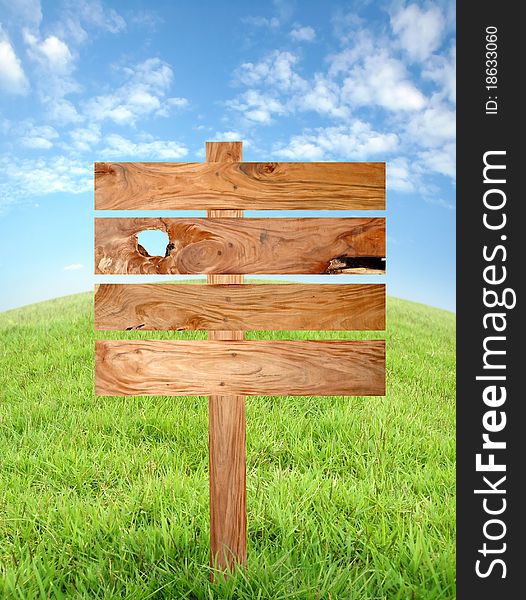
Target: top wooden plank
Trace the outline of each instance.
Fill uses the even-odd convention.
[[[335,162],[221,162],[196,163],[142,162],[95,162],[95,210],[175,210],[250,209],[355,210],[385,210],[385,163]]]

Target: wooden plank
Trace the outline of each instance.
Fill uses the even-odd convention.
[[[235,569],[237,564],[246,565],[247,558],[246,485],[246,412],[245,397],[241,395],[210,395],[208,403],[209,433],[209,487],[210,509],[210,561],[212,582],[216,579],[217,570],[224,572]],[[206,142],[206,160],[220,166],[242,160],[242,142]],[[213,288],[215,284],[223,284],[229,288],[229,284],[243,284],[244,276],[239,274],[226,275],[220,274],[209,274],[207,278],[208,288]],[[208,340],[244,340],[244,331],[229,330],[215,330],[208,333]],[[208,218],[243,218],[243,210],[211,209],[206,212]]]
[[[99,284],[95,296],[95,327],[100,330],[212,330],[211,334],[221,330],[233,334],[247,330],[385,330],[385,286],[380,284],[282,284],[209,285],[167,284]]]
[[[219,209],[344,209],[385,210],[385,163],[307,162],[222,162],[203,163],[133,162],[95,162],[95,206],[96,210],[136,209],[140,210]],[[213,159],[220,161],[219,155]]]
[[[222,394],[257,395],[385,395],[385,342],[380,340],[367,341],[357,340],[318,340],[314,341],[294,340],[195,341],[97,340],[96,345],[96,392],[98,396],[157,395],[168,396]]]
[[[329,273],[383,273],[385,268],[383,258],[385,254],[385,220],[381,218],[368,218],[242,219],[228,218],[212,219],[104,218],[95,219],[95,273],[100,274],[174,274],[221,273],[226,274]],[[165,257],[151,256],[138,244],[137,235],[140,231],[155,229],[167,232],[169,239]]]

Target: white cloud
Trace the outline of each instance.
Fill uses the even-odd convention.
[[[228,130],[230,131],[216,132],[211,141],[243,141],[245,147],[248,143],[243,139],[243,135],[237,131]]]
[[[272,87],[282,91],[287,91],[297,89],[304,89],[306,83],[298,74],[294,72],[294,66],[298,61],[298,57],[290,52],[276,50],[270,54],[263,60],[257,63],[247,62],[242,64],[235,72],[235,79],[239,82],[249,87],[259,86]]]
[[[293,40],[301,42],[310,42],[315,40],[316,34],[315,30],[310,26],[297,26],[290,31],[290,36]]]
[[[128,103],[136,108],[139,113],[148,113],[159,109],[161,104],[159,98],[155,96],[142,86],[138,86],[134,88],[130,88],[130,94],[128,98]]]
[[[394,190],[404,192],[413,192],[415,189],[415,177],[411,170],[410,164],[407,158],[403,157],[399,157],[386,162],[386,186],[388,190]]]
[[[170,108],[186,106],[188,102],[185,98],[166,98],[166,93],[170,87],[173,79],[173,72],[170,66],[158,58],[151,58],[132,67],[128,67],[123,70],[127,78],[127,82],[110,93],[94,97],[85,104],[85,110],[88,117],[97,121],[110,120],[118,124],[134,124],[138,118],[153,114],[159,116],[168,116]]]
[[[454,45],[450,48],[449,56],[434,55],[427,61],[426,66],[422,73],[423,77],[434,82],[441,87],[441,95],[445,97],[452,103],[456,103],[456,49]]]
[[[73,67],[73,56],[67,44],[56,36],[52,35],[40,40],[33,33],[26,29],[23,33],[24,39],[28,47],[28,54],[42,66],[54,74],[59,75],[65,75],[70,73]]]
[[[400,45],[407,53],[410,59],[417,61],[425,61],[440,45],[445,27],[445,19],[439,7],[431,5],[428,9],[421,8],[414,3],[401,8],[391,16],[391,26],[394,34],[398,36]]]
[[[66,125],[74,123],[78,123],[84,120],[84,116],[80,115],[73,103],[63,98],[55,98],[52,97],[44,99],[44,104],[46,108],[46,115],[51,121],[59,123],[62,125]]]
[[[0,24],[0,90],[10,94],[18,95],[22,95],[26,94],[29,88],[29,83],[23,69],[21,62],[16,53],[9,39],[2,29]]]
[[[296,135],[298,136],[293,136],[287,146],[276,148],[276,154],[288,160],[303,160],[316,161],[325,159],[327,154],[318,144],[318,137],[315,135]]]
[[[419,154],[419,157],[425,166],[435,172],[441,174],[454,180],[456,175],[456,147],[454,143],[449,143],[440,148],[426,151]]]
[[[283,104],[277,99],[271,96],[263,94],[255,90],[248,90],[237,99],[227,102],[227,106],[237,111],[242,112],[244,117],[249,121],[262,124],[268,124],[272,122],[272,116],[276,114],[284,114],[286,110]]]
[[[126,29],[126,20],[114,9],[103,5],[101,0],[67,0],[66,4],[60,19],[55,28],[62,35],[78,44],[86,42],[90,37],[88,30],[101,31],[113,34],[117,34]]]
[[[159,140],[134,142],[117,134],[110,134],[103,139],[107,146],[98,153],[101,157],[118,159],[127,158],[141,159],[152,158],[158,160],[178,159],[182,158],[188,154],[188,149],[183,145],[177,142]]]
[[[251,25],[258,27],[266,27],[274,29],[278,28],[280,25],[279,19],[275,17],[269,18],[261,16],[249,16],[241,19],[242,22]]]
[[[250,62],[243,63],[235,72],[235,80],[250,88],[236,98],[227,102],[226,106],[242,113],[247,120],[254,123],[268,124],[272,122],[274,116],[288,114],[298,111],[314,111],[322,115],[334,118],[347,118],[350,113],[349,107],[344,105],[341,87],[337,82],[321,73],[316,73],[311,81],[304,80],[294,69],[299,57],[289,52],[274,51],[265,57],[262,61],[254,63]]]
[[[350,125],[346,125],[308,130],[300,135],[293,136],[287,145],[275,148],[276,155],[292,160],[317,160],[340,159],[365,160],[371,157],[382,156],[393,151],[398,147],[399,141],[398,136],[393,133],[383,133],[373,130],[369,124],[359,120],[354,120]]]
[[[349,12],[345,13],[343,9],[340,7],[335,10],[331,19],[331,22],[335,36],[343,46],[356,41],[357,34],[363,31],[365,20],[357,14],[357,10],[350,10]]]
[[[344,98],[349,104],[357,106],[366,106],[377,105],[392,111],[411,111],[418,110],[424,107],[426,100],[424,96],[410,80],[406,68],[402,62],[390,56],[385,52],[379,52],[366,56],[362,63],[353,66],[344,81],[342,93]]]
[[[30,197],[42,196],[58,192],[66,192],[72,195],[93,190],[93,166],[91,161],[82,161],[64,156],[57,156],[45,158],[41,155],[26,159],[9,155],[0,156],[0,169],[4,174],[0,184],[0,205],[8,205],[20,200],[25,200]]]
[[[164,90],[168,89],[172,82],[173,78],[173,72],[169,64],[158,58],[150,58],[132,67],[125,67],[123,70],[133,82],[142,84],[160,90]]]
[[[79,91],[80,87],[72,76],[75,65],[75,58],[67,43],[53,34],[41,39],[38,34],[24,28],[23,36],[27,49],[27,54],[38,67],[36,74],[40,99],[45,103],[59,99],[70,93]]]
[[[86,152],[91,150],[93,146],[99,143],[101,139],[101,133],[100,128],[96,123],[87,127],[74,129],[69,131],[69,135],[71,140],[71,145],[76,150],[80,152]]]
[[[60,136],[55,129],[49,126],[30,126],[20,141],[21,145],[30,149],[39,149],[44,150],[51,149],[54,145],[51,140],[58,138]]]
[[[188,99],[184,98],[176,97],[161,99],[159,108],[155,112],[156,116],[164,117],[168,117],[172,113],[172,109],[182,109],[188,107],[189,103]]]
[[[84,265],[79,263],[75,263],[71,264],[64,266],[63,270],[66,271],[73,271],[80,270],[84,268]]]
[[[352,66],[364,61],[367,57],[380,53],[385,54],[389,54],[390,50],[390,42],[387,38],[378,36],[374,38],[367,29],[359,29],[354,31],[351,39],[345,44],[345,48],[341,51],[335,54],[330,54],[327,58],[329,65],[328,75],[335,78],[339,75],[344,75],[350,70]]]
[[[66,43],[55,36],[48,36],[40,45],[40,51],[46,58],[51,68],[60,73],[68,72],[70,70],[73,59],[72,55]]]
[[[407,131],[412,138],[415,144],[424,147],[437,147],[449,141],[454,141],[456,134],[456,119],[455,112],[443,104],[439,103],[437,104],[432,104],[424,110],[414,114],[410,119],[407,126]]]
[[[439,195],[440,193],[437,189],[434,194],[427,194],[424,198],[427,203],[430,204],[442,207],[443,208],[454,211],[456,207],[454,204],[446,200]]]
[[[299,94],[295,102],[296,106],[302,110],[312,110],[321,114],[337,118],[344,118],[348,117],[350,112],[347,106],[342,105],[340,86],[335,82],[318,73],[319,74],[315,74],[314,80],[303,94]]]
[[[27,148],[32,149],[45,150],[53,148],[53,143],[49,140],[43,137],[31,137],[29,138],[22,138],[21,145]]]
[[[27,26],[33,28],[38,28],[42,20],[42,12],[40,0],[0,0],[0,4],[5,10],[4,16],[18,28]]]
[[[166,22],[164,18],[154,9],[134,9],[132,12],[128,11],[127,16],[128,22],[130,25],[139,27],[146,31],[153,32],[157,31],[158,26]]]
[[[334,119],[347,119],[356,108],[378,106],[395,112],[409,112],[421,110],[426,104],[425,96],[412,81],[404,63],[391,55],[385,47],[378,46],[379,40],[373,40],[367,32],[356,35],[356,45],[329,57],[328,62],[329,66],[326,73],[318,72],[308,81],[297,72],[298,57],[291,52],[275,50],[259,62],[246,62],[236,69],[234,76],[236,82],[250,88],[236,98],[226,103],[229,107],[241,112],[250,121],[260,123],[270,123],[275,115],[291,114],[296,111],[314,111],[323,116],[328,116]]]
[[[43,34],[40,27],[42,18],[40,4],[35,0],[17,0],[13,3],[23,5],[24,20],[20,15],[22,33],[28,56],[36,64],[35,76],[40,101],[45,105],[48,117],[53,121],[59,122],[64,119],[63,123],[79,123],[83,118],[72,103],[63,99],[70,93],[83,91],[73,75],[79,56],[78,47],[89,39],[93,40],[97,32],[103,31],[114,34],[126,29],[125,19],[113,9],[105,5],[99,0],[63,0],[54,12],[53,17],[46,27],[47,31]],[[39,17],[29,18],[30,8],[38,9]]]
[[[74,9],[86,23],[90,24],[99,29],[115,34],[120,32],[126,29],[126,20],[114,9],[103,5],[100,0],[75,0],[73,4]]]
[[[295,9],[295,0],[272,0],[273,9],[275,10],[278,19],[280,23],[288,21],[291,17]]]
[[[264,27],[272,29],[276,29],[280,27],[280,25],[289,20],[294,10],[293,1],[289,0],[273,0],[272,4],[274,9],[275,15],[270,17],[260,16],[250,16],[244,17],[240,20],[244,23],[258,27]]]

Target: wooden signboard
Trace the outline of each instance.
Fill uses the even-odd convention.
[[[246,514],[245,395],[385,395],[385,341],[315,340],[244,341],[245,330],[385,330],[385,285],[373,284],[244,284],[244,274],[383,274],[385,270],[385,223],[383,218],[242,218],[245,209],[372,209],[385,210],[385,163],[242,163],[242,142],[207,142],[205,163],[95,163],[95,209],[100,210],[207,210],[207,218],[96,218],[95,223],[95,274],[208,274],[208,285],[99,284],[95,296],[95,327],[100,330],[208,330],[208,341],[182,340],[173,341],[105,340],[96,341],[96,395],[209,395],[210,550],[212,573],[226,573],[246,561]],[[138,242],[137,233],[154,228],[166,232],[169,240],[164,256],[151,256]]]

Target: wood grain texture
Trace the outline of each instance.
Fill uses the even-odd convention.
[[[209,285],[171,284],[99,284],[95,296],[95,327],[100,330],[223,330],[227,333],[247,330],[385,330],[385,286],[380,284],[282,284]]]
[[[209,482],[210,504],[210,561],[212,582],[217,578],[218,571],[225,572],[234,570],[238,564],[245,565],[247,560],[246,519],[246,406],[245,395],[210,395],[208,403],[209,435]]]
[[[222,162],[193,163],[95,162],[95,206],[96,210],[135,209],[141,210],[218,209],[314,209],[364,209],[385,210],[385,163],[306,162],[227,162],[219,153],[219,149],[213,149],[214,154],[210,154],[211,160]],[[235,155],[234,144],[225,152]]]
[[[210,550],[211,580],[215,580],[219,572],[226,573],[235,569],[238,564],[246,565],[247,556],[246,487],[246,414],[245,397],[241,395],[210,395],[208,403],[209,431]],[[224,164],[242,160],[242,142],[206,142],[206,160]],[[208,287],[220,284],[227,288],[229,284],[243,284],[243,275],[207,274]],[[229,330],[209,330],[208,340],[244,340],[244,331]],[[208,218],[242,218],[243,210],[227,210],[211,209],[206,212]]]
[[[381,218],[362,218],[248,219],[224,218],[215,219],[95,218],[95,273],[100,274],[186,274],[209,273],[227,274],[330,273],[383,273],[385,268],[382,259],[385,255],[385,220]],[[167,232],[169,239],[165,257],[149,255],[138,243],[137,233],[149,229],[157,229]]]
[[[238,163],[242,162],[242,141],[221,142],[207,141],[206,144],[206,159],[207,163],[223,163],[227,164]],[[201,165],[205,163],[197,163]]]
[[[195,341],[97,340],[96,345],[96,394],[105,396],[154,395],[168,396],[222,394],[249,395],[385,395],[385,341],[318,340],[314,341],[294,340]]]

